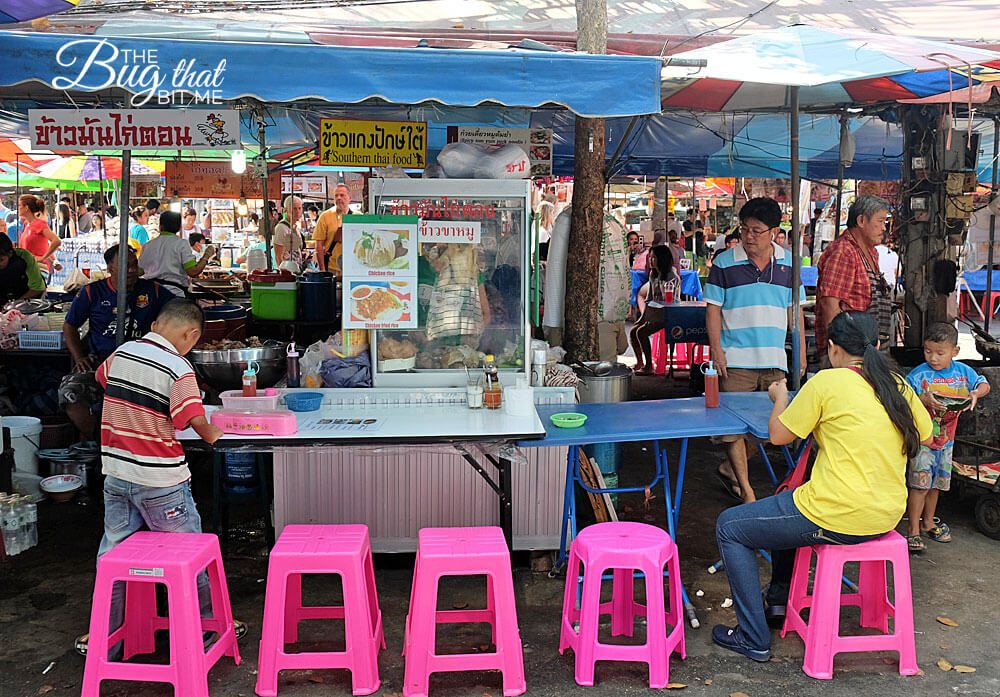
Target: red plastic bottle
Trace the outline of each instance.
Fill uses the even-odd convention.
[[[709,361],[707,369],[704,370],[705,394],[705,404],[707,408],[715,408],[719,407],[719,381],[718,372],[713,366],[712,361]]]

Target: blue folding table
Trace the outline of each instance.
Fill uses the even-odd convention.
[[[764,442],[769,441],[769,433],[768,424],[773,405],[768,392],[728,392],[720,393],[720,406],[728,410],[745,423],[750,434],[759,439],[758,448],[773,484],[777,486],[779,482],[764,447]],[[793,456],[788,445],[781,445],[781,449],[789,471],[794,468],[801,450]],[[794,391],[789,397],[794,397]],[[804,441],[800,448],[805,446]]]
[[[568,447],[567,468],[559,555],[555,565],[561,566],[567,558],[567,544],[577,533],[575,487],[578,483],[585,490],[598,494],[646,491],[662,481],[668,531],[675,540],[683,487],[689,438],[741,434],[748,433],[747,425],[731,411],[721,408],[710,409],[705,407],[703,398],[680,399],[614,403],[595,403],[571,405],[540,405],[536,408],[547,434],[541,439],[517,441],[519,447]],[[579,446],[607,443],[637,442],[652,441],[654,445],[655,476],[647,486],[594,489],[583,483],[580,473]],[[665,450],[660,445],[661,440],[681,440],[681,451],[672,496],[669,467]],[[554,414],[568,411],[583,413],[588,417],[584,426],[568,429],[554,426],[549,417]],[[685,612],[693,627],[698,626],[693,607],[684,591]]]

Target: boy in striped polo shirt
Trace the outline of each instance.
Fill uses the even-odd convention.
[[[792,294],[791,289],[792,254],[773,242],[782,217],[780,207],[773,199],[760,197],[749,200],[740,211],[740,243],[719,255],[713,263],[704,292],[706,303],[706,321],[712,357],[720,375],[720,390],[736,392],[766,391],[771,383],[784,378],[787,367],[785,340],[791,321]],[[748,478],[747,449],[743,436],[726,436],[721,438],[727,445],[727,461],[716,471],[731,494],[738,495],[745,504],[756,500]],[[804,323],[800,313],[799,332],[800,360],[803,373],[806,365]],[[800,301],[805,302],[805,290],[800,286]]]
[[[104,532],[98,554],[98,558],[144,527],[152,531],[201,533],[201,522],[191,491],[191,475],[182,446],[175,437],[175,430],[192,427],[205,442],[215,443],[223,432],[207,420],[192,365],[183,357],[201,338],[204,314],[194,302],[175,298],[164,305],[146,336],[123,344],[97,369],[96,378],[105,391],[101,425],[101,445],[105,511]],[[116,582],[112,593],[111,628],[120,627],[123,617],[124,583]],[[202,573],[198,580],[202,616],[211,616],[211,597],[207,574]],[[77,650],[85,654],[88,636],[77,639]],[[121,654],[120,643],[109,652],[112,658]]]

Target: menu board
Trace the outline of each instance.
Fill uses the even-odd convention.
[[[235,214],[234,203],[232,199],[211,199],[211,239],[214,244],[226,244],[234,242],[233,237],[235,230]]]
[[[349,215],[343,217],[344,276],[377,278],[416,277],[417,260],[418,218],[414,216]]]
[[[351,215],[343,217],[344,285],[342,316],[344,328],[365,329],[410,329],[418,327],[416,309],[418,216],[401,216]]]
[[[448,127],[448,141],[495,147],[502,147],[509,144],[517,145],[528,155],[531,178],[552,176],[553,136],[553,129],[535,128],[517,128],[466,126]]]
[[[306,419],[302,419],[299,426],[299,431],[346,432],[370,432],[380,430],[383,420],[375,418],[346,418],[312,417]]]
[[[326,177],[304,177],[282,176],[281,180],[282,194],[286,194],[293,193],[324,197],[327,192],[327,181]]]

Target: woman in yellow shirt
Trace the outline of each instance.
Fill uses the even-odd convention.
[[[819,544],[855,544],[876,538],[896,527],[907,505],[906,464],[932,436],[932,425],[926,410],[902,376],[893,371],[878,349],[878,327],[871,315],[858,311],[841,312],[829,326],[831,369],[823,370],[805,384],[790,405],[784,379],[768,388],[774,404],[769,423],[770,442],[779,446],[814,433],[819,450],[811,479],[799,488],[725,511],[717,521],[717,541],[730,583],[738,624],[734,628],[717,624],[712,633],[714,643],[760,662],[770,659],[769,623],[779,626],[784,618],[795,548]],[[756,549],[772,549],[772,579],[766,593],[767,611],[760,591]]]

